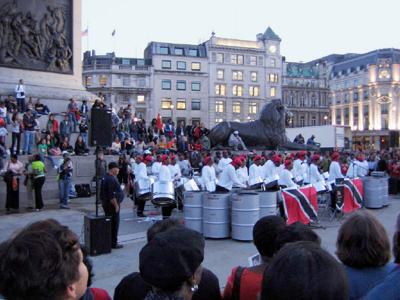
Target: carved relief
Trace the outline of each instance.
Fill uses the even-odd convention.
[[[0,0],[0,66],[35,70],[70,74],[73,70],[72,59],[73,56],[72,45],[73,34],[72,29],[72,0],[40,0],[34,1],[12,0]]]

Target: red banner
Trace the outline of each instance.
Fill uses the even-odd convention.
[[[317,215],[318,209],[317,191],[316,191],[315,187],[310,186],[297,189],[288,189],[282,191],[283,201],[288,226],[289,225],[296,222],[300,222],[304,224],[308,224],[311,222],[316,222],[318,219]]]

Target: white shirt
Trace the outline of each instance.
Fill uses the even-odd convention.
[[[264,180],[271,181],[276,180],[276,177],[279,176],[279,167],[276,167],[272,160],[268,160],[263,166],[262,173],[262,177]]]
[[[236,173],[240,182],[243,184],[247,185],[247,183],[249,179],[248,171],[246,166],[242,167],[241,167],[236,170]]]
[[[142,162],[137,165],[137,166],[134,170],[135,177],[135,181],[138,181],[140,179],[144,179],[148,178],[147,173],[147,166]]]
[[[176,162],[175,165],[170,164],[168,167],[170,171],[171,177],[173,180],[176,179],[180,179],[182,175],[181,176],[181,171],[179,166]]]
[[[218,163],[218,168],[220,172],[222,172],[226,166],[230,164],[232,161],[232,159],[228,158],[221,158],[219,162]]]
[[[159,180],[162,181],[167,181],[169,182],[173,180],[171,177],[171,175],[169,167],[165,165],[161,165],[160,169],[159,170]]]
[[[347,177],[352,178],[359,177],[363,177],[367,175],[369,170],[368,162],[364,161],[361,162],[357,160],[356,160],[352,162],[351,162],[346,174]]]
[[[311,184],[321,181],[325,182],[324,181],[324,179],[322,175],[319,171],[318,168],[315,164],[311,164],[309,168],[310,176],[310,182]]]
[[[207,186],[211,183],[215,183],[216,181],[216,175],[214,167],[206,165],[206,166],[203,167],[201,173],[201,180],[203,185],[204,186],[202,187],[207,189]]]
[[[293,187],[296,188],[298,187],[293,180],[293,176],[291,172],[289,170],[285,169],[281,172],[278,182],[278,184],[281,185],[285,186],[289,188]]]
[[[0,118],[6,118],[7,116],[7,108],[5,107],[0,107]]]
[[[343,174],[342,176],[341,168],[338,162],[336,161],[332,161],[329,167],[329,174],[328,181],[335,181],[335,179],[344,178]]]
[[[160,168],[162,164],[162,163],[157,161],[153,163],[151,170],[152,170],[152,174],[154,175],[158,175],[160,170]]]
[[[257,166],[257,165],[253,163],[250,167],[249,170],[249,184],[252,185],[262,182],[259,180],[262,180],[262,171],[261,166]]]
[[[21,84],[17,84],[15,88],[16,98],[25,98],[25,93],[24,85]],[[21,94],[21,93],[24,93],[23,97]]]
[[[224,168],[220,176],[218,185],[225,188],[229,190],[231,190],[233,186],[234,185],[238,187],[246,187],[245,185],[240,182],[236,174],[236,171],[233,165],[229,164]]]

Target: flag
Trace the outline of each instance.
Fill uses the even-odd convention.
[[[283,203],[288,226],[289,225],[296,222],[300,222],[304,224],[308,224],[312,221],[314,222],[318,221],[317,213],[318,209],[317,192],[314,186],[306,186],[299,189],[287,189],[282,191]]]
[[[158,113],[156,123],[156,127],[160,130],[164,129],[163,128],[163,125],[162,120],[160,114],[161,113]]]
[[[363,197],[364,193],[362,180],[360,178],[356,178],[354,179],[348,180],[344,180],[343,197],[343,201],[341,209],[345,214],[359,209],[362,207]]]
[[[85,30],[81,32],[81,37],[89,36],[88,35],[88,28],[85,29]]]
[[[115,36],[116,32],[116,30],[114,29],[111,34],[113,36]]]

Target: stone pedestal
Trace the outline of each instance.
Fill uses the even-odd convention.
[[[70,40],[72,41],[72,58],[70,62],[72,66],[71,70],[66,74],[61,72],[41,71],[35,71],[28,67],[26,68],[0,67],[0,95],[4,97],[9,94],[15,96],[14,91],[19,79],[23,79],[26,91],[26,102],[30,96],[34,99],[40,98],[49,106],[52,111],[62,111],[66,109],[68,99],[74,97],[78,100],[91,100],[96,96],[88,92],[83,88],[82,79],[81,30],[81,0],[68,0],[70,6],[72,3],[72,18],[65,17],[66,26],[71,26],[67,28],[72,31],[72,36]],[[48,11],[37,12],[37,31],[42,32],[40,23],[44,14],[49,14]],[[46,0],[40,0],[34,4],[29,4],[37,6],[38,10],[44,10],[47,4]],[[7,3],[7,0],[2,0],[1,4]],[[28,12],[21,11],[24,15]],[[35,17],[34,13],[31,14]]]

